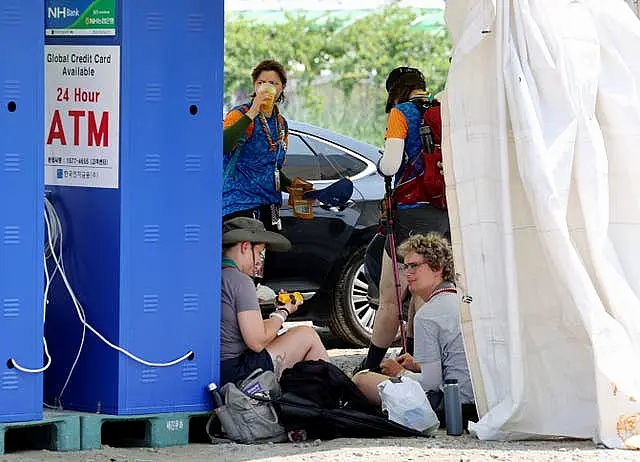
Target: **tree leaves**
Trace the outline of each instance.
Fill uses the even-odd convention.
[[[354,19],[337,16],[286,13],[278,23],[263,23],[255,13],[250,16],[227,16],[225,23],[225,104],[229,106],[245,99],[252,89],[250,74],[253,67],[263,59],[275,59],[286,65],[289,81],[287,91],[290,97],[284,111],[288,118],[314,124],[375,144],[381,144],[386,120],[384,109],[386,94],[383,84],[390,70],[401,65],[409,65],[423,70],[430,91],[435,94],[443,88],[448,70],[451,45],[445,28],[430,30],[415,26],[421,19],[435,12],[403,8],[393,5]]]

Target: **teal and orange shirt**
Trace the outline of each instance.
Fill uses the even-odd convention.
[[[253,209],[263,205],[276,204],[280,206],[283,202],[281,192],[276,190],[275,174],[281,169],[285,161],[288,138],[288,127],[286,121],[275,105],[272,117],[267,118],[259,116],[252,122],[245,114],[250,106],[247,104],[233,108],[224,119],[224,129],[226,130],[237,124],[243,124],[247,127],[239,141],[232,146],[230,151],[224,153],[223,164],[223,216],[238,211]]]
[[[392,138],[403,139],[405,155],[402,163],[395,177],[395,186],[406,171],[408,163],[414,165],[419,175],[422,173],[423,167],[422,162],[416,162],[422,150],[422,144],[419,133],[421,124],[422,114],[415,104],[410,101],[398,104],[392,108],[389,114],[385,136],[385,139]],[[412,172],[407,178],[407,180],[415,176]]]

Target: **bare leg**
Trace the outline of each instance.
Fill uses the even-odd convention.
[[[425,302],[419,295],[412,294],[408,309],[407,322],[407,328],[406,332],[408,337],[414,337],[414,319],[415,315]]]
[[[352,379],[356,385],[372,404],[380,406],[381,401],[377,387],[379,383],[381,383],[389,378],[388,376],[381,374],[370,372],[361,372],[353,376]]]
[[[308,326],[297,326],[273,340],[266,348],[272,358],[274,365],[274,371],[278,379],[281,375],[283,370],[291,367],[297,363],[304,360],[328,360],[328,355],[324,346],[320,338],[313,328]]]
[[[380,285],[380,303],[374,323],[372,337],[372,344],[378,347],[386,348],[391,345],[397,334],[399,326],[399,316],[395,291],[395,285],[392,260],[388,254],[384,251],[383,255]],[[402,272],[399,272],[399,279],[401,287],[401,296],[405,293],[407,286],[406,278]]]

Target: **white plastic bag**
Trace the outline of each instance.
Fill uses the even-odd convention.
[[[382,403],[382,410],[388,412],[388,419],[397,423],[424,433],[430,433],[438,429],[440,423],[427,398],[420,384],[416,381],[406,377],[402,377],[386,380],[378,385],[378,389]]]

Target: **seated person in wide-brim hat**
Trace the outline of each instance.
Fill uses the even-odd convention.
[[[292,244],[283,236],[274,232],[266,231],[264,224],[259,220],[243,217],[237,217],[224,222],[222,239],[223,251],[221,299],[221,358],[220,381],[222,385],[228,382],[236,382],[245,378],[258,368],[275,372],[278,378],[285,369],[303,360],[328,360],[328,355],[317,333],[309,326],[297,326],[278,336],[278,334],[287,318],[297,310],[302,301],[295,300],[278,307],[267,319],[263,319],[252,278],[255,271],[256,263],[260,262],[265,247],[271,251],[288,251]]]

